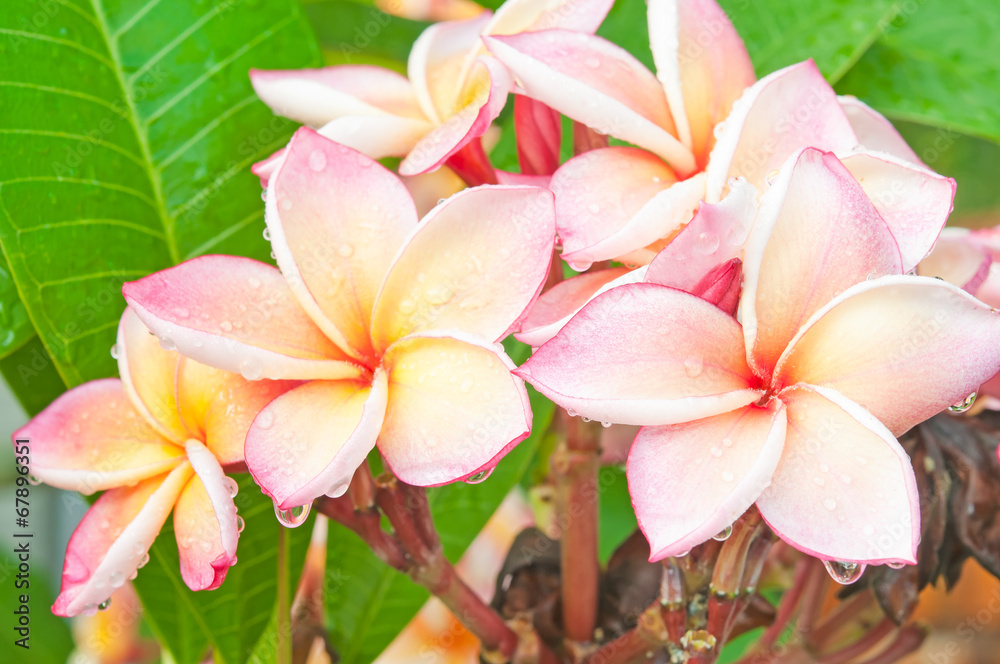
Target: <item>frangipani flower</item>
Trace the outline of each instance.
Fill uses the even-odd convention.
[[[414,20],[433,21],[455,20],[475,17],[483,12],[484,8],[471,0],[377,0],[376,6],[384,12]]]
[[[364,65],[344,65],[312,70],[251,71],[251,79],[257,93],[276,113],[318,129],[322,135],[377,159],[390,156],[404,157],[398,171],[405,176],[435,170],[473,140],[483,135],[504,106],[511,86],[506,68],[485,53],[481,43],[481,35],[506,34],[556,27],[587,32],[596,31],[614,0],[509,0],[494,14],[486,11],[472,19],[443,22],[431,26],[415,41],[408,63],[408,78],[384,68]],[[265,178],[275,166],[273,158],[258,165],[254,172]]]
[[[702,200],[716,204],[726,195],[731,178],[742,178],[762,194],[769,178],[796,151],[809,146],[838,153],[867,189],[866,179],[895,180],[893,199],[911,200],[923,196],[922,182],[937,176],[925,168],[887,120],[854,98],[839,99],[811,60],[779,70],[754,83],[754,72],[744,45],[722,9],[712,0],[650,0],[648,15],[651,47],[658,72],[655,76],[628,52],[599,37],[556,30],[484,38],[491,52],[507,66],[525,93],[558,111],[601,132],[635,144],[588,151],[565,163],[554,175],[550,187],[556,197],[558,231],[565,260],[580,270],[597,261],[615,259],[637,265],[647,264],[692,217]],[[857,152],[858,145],[879,153]]]
[[[627,471],[634,507],[655,559],[679,554],[719,533],[755,502],[772,529],[796,548],[825,560],[855,563],[913,563],[919,532],[918,500],[912,467],[894,437],[972,392],[1000,366],[1000,316],[988,306],[942,280],[902,275],[904,261],[894,234],[852,176],[832,154],[807,149],[790,160],[763,197],[746,250],[741,308],[743,324],[704,300],[677,289],[648,283],[619,286],[594,299],[517,372],[561,406],[592,419],[643,426],[630,453]]]
[[[152,330],[191,358],[255,378],[290,378],[310,380],[276,399],[259,414],[246,439],[247,465],[259,484],[281,509],[305,504],[326,493],[341,494],[376,442],[386,463],[401,480],[416,485],[435,485],[462,479],[490,470],[512,446],[528,435],[531,420],[525,387],[509,372],[514,366],[496,343],[536,298],[547,274],[554,242],[554,214],[551,193],[533,187],[483,187],[464,190],[436,208],[418,224],[413,202],[398,178],[369,158],[304,128],[297,132],[267,190],[266,221],[279,269],[248,259],[219,256],[199,258],[124,286],[125,297]]]
[[[287,382],[248,382],[242,377],[207,367],[163,349],[129,308],[120,321],[116,346],[121,379],[96,380],[67,391],[15,434],[13,438],[31,440],[31,471],[41,482],[86,494],[105,491],[90,508],[70,539],[64,563],[61,591],[52,609],[56,615],[67,616],[94,611],[146,563],[149,549],[172,511],[183,580],[191,590],[217,589],[236,560],[236,548],[242,524],[233,501],[237,483],[224,475],[223,467],[243,463],[244,438],[258,410],[293,385]]]

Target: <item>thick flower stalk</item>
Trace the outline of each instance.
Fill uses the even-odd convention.
[[[202,257],[126,285],[124,295],[150,329],[191,358],[253,378],[308,380],[262,409],[246,437],[246,463],[257,482],[282,510],[309,503],[321,495],[340,495],[376,443],[388,467],[404,482],[428,487],[486,473],[530,431],[531,415],[524,384],[510,373],[514,366],[497,343],[533,302],[547,274],[555,237],[551,193],[534,187],[485,187],[466,190],[438,206],[418,224],[413,202],[398,178],[368,157],[303,128],[294,137],[267,190],[266,223],[279,268],[247,259],[221,256]]]
[[[345,65],[313,70],[251,71],[251,78],[256,92],[276,113],[317,129],[323,135],[375,158],[404,157],[398,171],[403,175],[414,175],[437,169],[487,131],[506,103],[512,85],[507,69],[485,51],[481,39],[483,35],[503,35],[550,28],[594,33],[613,4],[612,0],[508,0],[495,14],[487,11],[471,19],[440,22],[429,27],[413,45],[408,64],[408,77],[380,67],[361,65]],[[280,158],[280,153],[254,167],[256,173],[266,179]],[[480,148],[464,158],[464,162],[473,161],[481,169],[486,159]]]
[[[636,147],[616,146],[587,151],[562,165],[552,178],[551,188],[556,197],[557,225],[565,261],[581,271],[596,262],[613,259],[644,266],[690,222],[701,201],[718,204],[729,191],[731,178],[742,178],[761,195],[779,167],[796,151],[809,146],[837,153],[866,189],[880,190],[892,180],[891,197],[885,200],[871,196],[877,207],[901,199],[916,201],[927,194],[921,183],[934,177],[885,118],[854,98],[839,98],[811,60],[781,69],[756,82],[752,65],[739,35],[715,0],[650,0],[648,14],[650,42],[657,70],[655,75],[624,49],[600,37],[557,29],[484,38],[491,52],[509,68],[522,93],[597,131],[631,143]],[[914,205],[913,214],[938,215],[941,210]]]
[[[651,559],[680,555],[726,529],[754,502],[773,531],[796,548],[827,561],[841,581],[854,579],[864,563],[913,564],[919,532],[919,507],[912,467],[895,437],[946,407],[962,401],[1000,368],[1000,318],[995,310],[942,280],[903,275],[912,260],[929,252],[934,236],[888,224],[850,172],[830,153],[806,149],[787,162],[761,200],[743,261],[745,282],[740,301],[742,323],[701,297],[653,283],[619,286],[594,299],[517,372],[561,406],[591,419],[643,426],[632,447],[626,472],[639,523],[651,544]]]
[[[242,464],[245,435],[259,409],[295,384],[284,381],[249,382],[240,376],[210,368],[162,348],[131,309],[126,309],[119,326],[116,348],[121,379],[96,380],[68,391],[13,435],[31,441],[32,474],[46,484],[83,493],[104,492],[90,508],[70,539],[63,569],[61,591],[52,609],[56,615],[69,616],[95,611],[148,561],[148,551],[172,511],[183,579],[191,590],[210,590],[222,584],[230,566],[236,563],[236,550],[242,523],[235,506],[236,482],[224,474],[224,467]]]

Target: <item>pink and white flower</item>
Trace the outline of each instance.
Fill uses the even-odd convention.
[[[151,330],[191,358],[253,378],[309,380],[275,400],[259,413],[246,439],[247,465],[259,484],[282,510],[305,504],[324,494],[340,495],[376,443],[386,463],[403,482],[428,486],[464,479],[492,468],[507,451],[529,434],[531,416],[524,384],[510,373],[513,365],[498,344],[537,296],[547,274],[554,243],[554,214],[551,193],[534,187],[483,187],[465,190],[438,206],[419,223],[412,200],[398,178],[368,157],[303,128],[294,137],[267,190],[266,222],[279,268],[247,259],[222,256],[203,257],[125,285],[125,297]]]
[[[776,534],[799,549],[824,560],[858,563],[914,563],[919,532],[919,508],[913,469],[895,437],[974,391],[1000,367],[1000,317],[994,310],[946,281],[903,275],[911,255],[926,253],[933,240],[905,234],[881,216],[864,189],[833,154],[804,149],[783,167],[762,199],[745,252],[740,322],[711,303],[681,290],[652,283],[625,284],[595,298],[517,372],[561,406],[591,419],[643,426],[633,444],[627,467],[630,491],[640,526],[651,543],[652,559],[681,554],[722,531],[754,503]]]
[[[511,84],[506,68],[486,53],[480,38],[484,35],[501,35],[551,28],[595,32],[613,4],[612,0],[509,0],[495,13],[485,12],[473,18],[439,23],[428,27],[413,45],[408,64],[408,77],[380,67],[364,65],[345,65],[318,69],[251,71],[251,80],[259,96],[277,113],[317,129],[322,135],[376,159],[392,156],[404,157],[398,171],[403,175],[413,175],[437,169],[471,142],[484,134],[505,105]],[[254,172],[266,180],[280,158],[280,153],[257,165]]]
[[[87,494],[103,491],[70,538],[63,570],[61,591],[52,609],[56,615],[69,616],[94,611],[145,564],[151,546],[172,511],[183,580],[191,590],[211,590],[222,584],[230,566],[236,563],[236,549],[242,524],[233,500],[237,484],[224,474],[224,468],[242,465],[245,436],[258,410],[294,385],[283,381],[249,382],[240,376],[210,368],[162,348],[130,308],[119,322],[117,349],[120,378],[91,381],[63,394],[12,437],[30,440],[31,471],[42,483]]]

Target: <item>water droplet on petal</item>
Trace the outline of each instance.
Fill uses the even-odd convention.
[[[592,203],[588,205],[588,210],[593,214],[598,214],[600,211],[600,207],[597,203]]]
[[[243,377],[248,380],[257,380],[263,375],[263,367],[258,360],[248,358],[240,364],[240,372]]]
[[[691,550],[690,549],[674,554],[673,558],[681,558],[685,557],[689,555]]]
[[[599,59],[595,57],[591,57],[586,59],[584,64],[588,67],[592,69],[597,69],[602,65]]]
[[[248,283],[251,288],[258,288],[263,284],[260,280],[255,277],[251,277],[248,279]]]
[[[608,421],[602,421],[601,424],[603,428],[609,428],[612,424],[612,422]]]
[[[734,480],[734,476],[732,472],[731,472],[727,470],[721,474],[722,479],[726,482],[731,482]]]
[[[725,122],[720,122],[714,126],[713,131],[713,135],[716,140],[720,138],[725,129]]]
[[[117,360],[119,357],[119,353],[118,349],[117,344],[113,344],[115,345],[112,345],[110,350],[110,354],[112,358]]]
[[[255,418],[254,425],[259,428],[266,430],[272,427],[274,422],[274,416],[272,410],[266,409]]]
[[[111,573],[109,580],[110,584],[114,588],[120,587],[124,584],[125,580],[125,576],[123,572],[119,571],[115,571]]]
[[[275,502],[274,509],[275,513],[280,523],[287,528],[295,528],[301,526],[307,519],[311,509],[311,503],[294,507],[287,510],[281,510]]]
[[[714,253],[719,248],[720,242],[719,235],[713,232],[706,231],[699,234],[695,241],[695,250],[700,253],[707,255]]]
[[[268,241],[270,241],[271,240],[269,228],[265,227],[263,230],[262,234],[264,239]]]
[[[349,244],[346,243],[341,245],[338,249],[338,254],[342,257],[347,258],[353,255],[355,249]]]
[[[293,204],[291,200],[287,198],[283,198],[279,203],[279,208],[283,211],[287,211],[291,209]]]
[[[582,418],[581,416],[581,421],[585,423],[589,423],[591,420],[592,419],[584,416]]]
[[[724,541],[728,539],[731,535],[733,531],[733,527],[730,525],[713,537],[714,540],[719,541]]]
[[[97,607],[98,609],[102,611],[106,610],[110,607],[111,603],[111,598],[109,598],[101,602]]]
[[[776,169],[769,172],[765,177],[765,181],[768,186],[772,185],[775,180],[779,174],[779,171]]]
[[[948,412],[959,413],[963,413],[968,411],[973,405],[977,397],[977,392],[973,392],[964,399],[948,407]]]
[[[831,511],[835,510],[837,506],[837,501],[831,498],[827,498],[823,500],[823,504],[825,508]]]
[[[716,446],[714,446],[710,449],[710,454],[711,452],[712,456],[718,458],[722,456],[723,451],[720,447]]]
[[[89,617],[96,615],[99,607],[95,604],[89,604],[84,606],[83,610],[81,611],[82,615]]]
[[[478,484],[484,482],[493,473],[493,468],[477,473],[467,478],[465,482],[469,484]]]
[[[314,150],[310,155],[308,159],[308,165],[312,171],[319,172],[325,169],[327,162],[325,154],[320,150]]]
[[[866,569],[866,565],[852,562],[832,561],[824,561],[824,565],[833,580],[842,585],[849,585],[858,581]]]
[[[174,341],[167,337],[162,337],[159,341],[161,348],[166,351],[172,351],[176,350],[176,345]]]
[[[690,357],[684,361],[684,370],[686,375],[690,378],[695,378],[701,375],[703,368],[703,360],[699,357]]]
[[[227,476],[223,478],[223,483],[227,490],[229,494],[229,496],[234,498],[238,493],[239,488],[236,480]]]
[[[33,475],[29,474],[27,478],[28,483],[33,486],[39,486],[42,482],[40,479]]]
[[[236,518],[237,532],[242,533],[245,527],[245,522],[242,516],[237,515]]]

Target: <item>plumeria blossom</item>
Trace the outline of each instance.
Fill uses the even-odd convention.
[[[192,591],[218,588],[235,560],[241,522],[233,500],[237,486],[222,468],[242,465],[245,436],[258,410],[294,384],[282,381],[249,382],[240,376],[207,367],[163,348],[130,308],[120,320],[116,345],[120,379],[95,380],[66,392],[13,436],[31,441],[31,471],[42,483],[83,493],[104,492],[90,508],[70,539],[64,563],[61,591],[52,609],[56,615],[71,616],[95,610],[148,561],[148,551],[172,511],[183,580]]]
[[[432,24],[415,42],[408,63],[408,77],[380,67],[361,65],[346,65],[316,69],[251,71],[251,79],[257,93],[276,113],[318,129],[321,134],[377,159],[390,156],[404,157],[398,171],[405,176],[435,170],[472,141],[482,136],[505,105],[511,84],[507,70],[482,49],[482,35],[500,35],[550,28],[595,32],[614,2],[610,0],[509,0],[494,13],[488,11],[469,19]],[[266,178],[280,159],[279,154],[255,166],[255,173]]]
[[[483,187],[465,190],[438,206],[419,223],[411,198],[398,178],[368,157],[303,128],[296,133],[267,190],[266,222],[279,269],[252,260],[222,256],[201,257],[124,286],[125,297],[150,328],[191,358],[254,378],[308,379],[306,383],[277,398],[259,413],[246,439],[246,463],[259,484],[281,509],[306,504],[322,494],[341,494],[376,442],[386,463],[401,480],[415,485],[437,485],[489,471],[511,447],[529,434],[531,418],[524,384],[509,372],[514,367],[497,343],[535,299],[547,274],[554,243],[554,213],[551,193],[534,187]]]
[[[791,157],[763,196],[745,252],[740,322],[710,302],[678,289],[648,282],[615,287],[589,303],[517,372],[560,405],[587,418],[642,426],[629,455],[627,474],[634,507],[655,559],[681,554],[722,531],[754,503],[775,532],[798,549],[825,560],[852,563],[913,563],[919,534],[919,504],[912,467],[895,437],[977,389],[1000,365],[1000,317],[994,310],[944,280],[902,275],[907,262],[898,237],[845,166],[831,153],[807,149]]]
[[[927,180],[943,179],[926,169],[886,119],[854,98],[838,98],[812,61],[786,67],[756,82],[749,56],[733,26],[715,0],[650,0],[648,12],[650,41],[657,70],[656,76],[625,50],[601,38],[558,29],[484,38],[491,52],[506,65],[525,94],[598,131],[635,144],[588,151],[561,165],[550,185],[556,196],[558,230],[565,260],[580,270],[597,261],[615,259],[637,265],[647,264],[691,219],[702,200],[716,204],[726,196],[731,178],[742,178],[762,194],[769,178],[794,152],[807,146],[837,152],[865,187],[893,180],[897,188],[889,204],[901,199],[912,202],[928,195],[922,187]],[[934,217],[940,224],[926,232],[936,234],[945,218]]]

